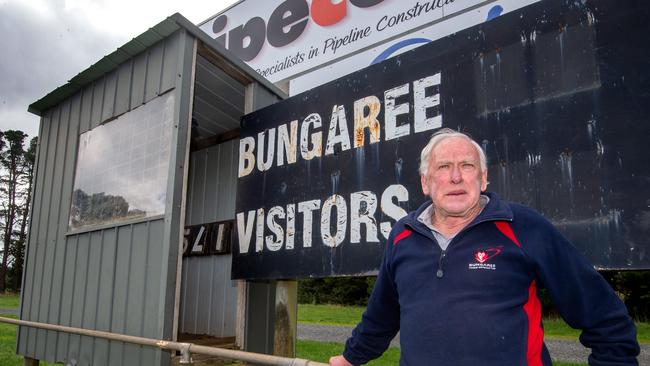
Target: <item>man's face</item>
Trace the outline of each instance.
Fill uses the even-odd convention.
[[[470,215],[471,209],[477,207],[481,192],[487,188],[487,171],[482,172],[480,166],[480,158],[474,146],[466,139],[459,137],[450,137],[438,143],[432,151],[429,157],[429,165],[426,176],[421,176],[421,183],[424,194],[431,197],[437,214],[445,216],[463,217]]]

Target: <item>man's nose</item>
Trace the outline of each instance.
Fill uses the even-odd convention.
[[[451,181],[454,183],[460,183],[462,180],[462,175],[460,169],[461,168],[457,166],[453,166],[451,172]]]

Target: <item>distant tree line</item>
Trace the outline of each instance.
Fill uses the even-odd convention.
[[[29,220],[29,210],[32,199],[31,195],[34,172],[35,155],[37,143],[37,137],[32,138],[27,144],[27,134],[18,130],[0,131],[0,240],[2,244],[0,254],[1,259],[0,266],[0,293],[9,290],[20,291]]]
[[[124,197],[117,195],[110,195],[103,192],[89,194],[81,189],[76,189],[73,193],[70,217],[70,223],[72,228],[78,228],[95,225],[112,223],[146,216],[146,211],[138,209],[129,209],[129,204]]]

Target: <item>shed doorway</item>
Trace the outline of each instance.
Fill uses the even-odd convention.
[[[231,245],[234,233],[235,205],[237,174],[238,143],[240,120],[244,113],[245,97],[245,85],[219,67],[217,56],[207,49],[199,49],[196,55],[192,100],[192,124],[191,128],[189,166],[185,204],[185,234],[180,286],[177,337],[179,341],[219,347],[235,347],[237,308],[237,282],[231,280]]]

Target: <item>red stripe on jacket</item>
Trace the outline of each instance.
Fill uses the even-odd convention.
[[[397,245],[398,242],[403,239],[411,235],[412,233],[412,232],[409,228],[405,229],[396,236],[393,242],[393,245]]]
[[[544,338],[544,332],[541,326],[541,315],[542,311],[541,304],[537,296],[536,284],[534,280],[529,287],[529,295],[527,303],[523,306],[528,319],[528,331],[527,354],[527,362],[528,366],[542,366],[542,349]]]
[[[510,225],[507,221],[496,221],[495,224],[497,228],[502,233],[506,236],[512,241],[519,247],[521,248],[521,245],[517,239]]]
[[[523,308],[528,320],[527,351],[527,366],[542,366],[542,351],[544,335],[543,329],[541,326],[541,315],[542,311],[541,304],[537,296],[536,283],[534,279],[528,289],[528,299]],[[521,245],[515,235],[508,221],[496,221],[495,225],[500,232],[507,237],[521,249]]]

